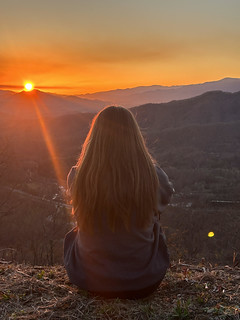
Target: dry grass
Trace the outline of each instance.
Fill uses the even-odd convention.
[[[197,319],[201,320],[208,319],[240,319],[240,268],[206,266],[175,263],[168,272],[164,280],[156,292],[146,299],[136,300],[104,299],[92,296],[69,283],[65,270],[62,266],[47,266],[35,267],[24,265],[7,264],[2,262],[0,266],[0,319],[80,319],[84,320],[107,319],[113,319],[117,320],[126,319],[150,320],[161,319]]]

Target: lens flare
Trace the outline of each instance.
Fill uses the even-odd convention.
[[[212,231],[208,233],[208,237],[213,237],[214,235],[214,231],[213,233]]]
[[[24,86],[24,87],[26,91],[30,91],[33,90],[33,84],[31,83],[26,83]]]

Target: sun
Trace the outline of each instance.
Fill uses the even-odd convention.
[[[32,91],[33,89],[34,88],[32,83],[29,82],[24,85],[25,91]]]

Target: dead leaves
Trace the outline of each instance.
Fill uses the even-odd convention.
[[[22,265],[10,265],[2,264],[0,270],[0,319],[84,319],[93,320],[97,319],[138,320],[193,319],[197,320],[212,319],[239,319],[240,307],[240,268],[236,267],[222,266],[213,267],[209,264],[202,263],[198,265],[186,263],[173,263],[165,278],[155,293],[146,299],[134,301],[117,299],[105,300],[99,297],[94,297],[70,284],[64,268],[60,266],[47,267],[43,266],[37,267]]]

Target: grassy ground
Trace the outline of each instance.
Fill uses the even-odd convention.
[[[156,292],[148,298],[136,301],[115,299],[105,300],[99,297],[94,297],[70,284],[63,266],[46,266],[35,267],[24,265],[7,264],[0,261],[0,319],[80,319],[84,320],[103,319],[113,319],[117,320],[126,319],[150,320],[163,319],[197,319],[201,320],[208,319],[240,319],[240,267],[213,267],[209,264],[201,265],[193,265],[182,263],[173,263],[164,280]]]

